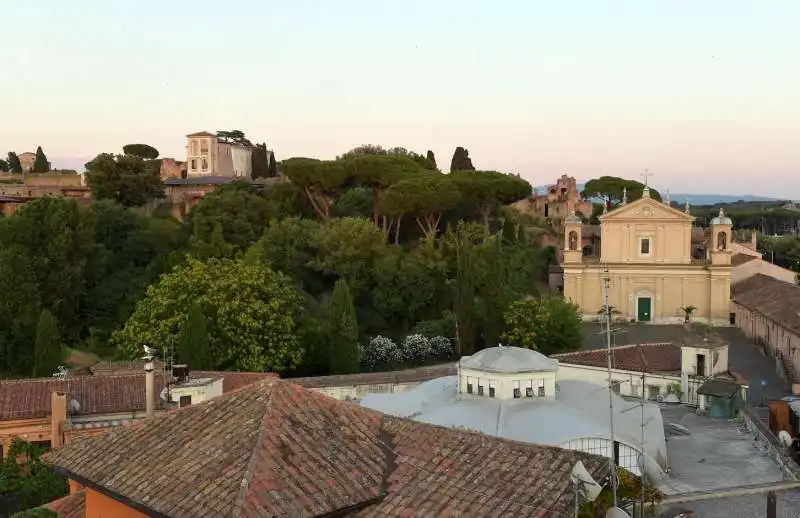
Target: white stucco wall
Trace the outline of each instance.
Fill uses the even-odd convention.
[[[608,382],[608,372],[606,368],[570,364],[563,361],[559,364],[558,380],[580,380],[590,382],[605,387]],[[612,380],[619,384],[619,394],[623,396],[641,397],[642,373],[617,369],[612,369]],[[667,395],[667,386],[681,382],[680,376],[672,376],[649,374],[645,374],[644,383],[646,389],[645,396],[649,399],[656,399],[657,395]]]
[[[727,345],[714,348],[699,348],[688,346],[682,346],[682,358],[681,363],[682,367],[682,371],[694,375],[699,375],[708,377],[728,372],[728,349]],[[705,356],[705,372],[697,373],[698,355]]]
[[[233,176],[238,177],[250,177],[252,174],[252,161],[251,163],[252,150],[250,147],[235,145],[231,145],[231,158],[232,162]]]
[[[192,405],[223,395],[223,378],[217,378],[204,383],[199,380],[193,380],[192,383],[184,385],[173,385],[170,390],[171,401],[175,403],[179,403],[182,396],[190,396]]]
[[[527,397],[529,387],[532,391],[532,397],[540,397],[539,386],[544,388],[544,398],[555,399],[556,387],[556,377],[555,372],[549,372],[497,373],[461,368],[459,374],[459,393],[468,394],[468,384],[472,384],[473,395],[479,393],[479,387],[483,387],[484,395],[490,396],[490,388],[494,388],[494,397],[500,399],[514,399],[515,388],[519,390],[519,398]]]

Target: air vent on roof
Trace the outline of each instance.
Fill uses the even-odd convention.
[[[178,384],[187,381],[189,378],[189,369],[187,365],[183,364],[184,365],[172,365],[172,374],[176,379]]]

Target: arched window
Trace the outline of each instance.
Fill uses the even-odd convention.
[[[578,249],[578,235],[576,231],[570,231],[568,235],[568,246],[569,250],[573,251]]]
[[[719,232],[717,236],[717,246],[719,250],[726,250],[727,241],[727,237],[725,232]]]

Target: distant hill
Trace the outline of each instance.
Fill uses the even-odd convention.
[[[682,203],[688,200],[691,205],[707,205],[733,203],[738,201],[753,202],[767,202],[778,201],[780,199],[761,196],[751,195],[704,194],[669,193],[672,201]],[[548,186],[535,186],[536,191],[541,194],[546,194]],[[581,192],[584,188],[584,184],[576,185]]]

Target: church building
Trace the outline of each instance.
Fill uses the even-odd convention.
[[[586,227],[574,213],[566,219],[564,229],[563,282],[564,295],[578,305],[586,319],[597,318],[603,313],[606,302],[604,284],[608,281],[608,303],[615,317],[646,323],[682,323],[688,307],[694,308],[691,320],[726,326],[730,322],[732,221],[721,211],[712,221],[708,232],[694,227],[694,217],[689,214],[688,207],[683,211],[650,197],[649,189],[645,187],[642,198],[630,203],[624,201],[621,206],[600,216],[599,239],[593,235],[594,246],[585,246],[586,241],[582,235]]]

